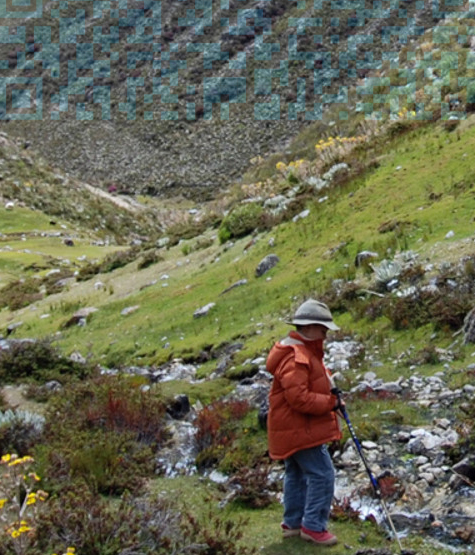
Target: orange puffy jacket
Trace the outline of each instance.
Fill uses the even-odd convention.
[[[292,331],[285,339],[274,344],[267,359],[267,369],[274,377],[269,397],[269,409],[267,425],[268,433],[269,455],[274,459],[285,459],[297,451],[341,439],[341,434],[337,415],[333,410],[338,400],[331,392],[330,372],[323,365],[323,340],[310,341]]]

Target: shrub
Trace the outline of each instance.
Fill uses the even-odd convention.
[[[386,304],[384,310],[386,316],[390,319],[395,330],[415,328],[431,323],[435,329],[445,329],[458,330],[462,328],[465,316],[472,306],[473,298],[470,292],[465,292],[460,289],[453,290],[442,288],[438,290],[420,290],[416,294],[396,299]]]
[[[184,521],[185,527],[185,534],[194,540],[194,544],[203,545],[203,552],[207,555],[252,555],[257,553],[257,549],[240,544],[239,542],[242,538],[242,527],[248,522],[244,519],[224,519],[220,516],[215,514],[212,509],[200,519],[188,513]]]
[[[206,223],[202,221],[192,221],[188,220],[183,222],[177,222],[170,226],[167,230],[167,235],[170,240],[170,246],[176,245],[180,240],[185,239],[190,239],[196,237],[204,232],[206,228]]]
[[[69,270],[62,270],[59,272],[51,274],[42,278],[36,278],[30,277],[12,282],[3,287],[0,291],[0,307],[8,307],[12,310],[17,310],[35,302],[43,297],[42,288],[44,288],[47,296],[58,292],[62,289],[61,280],[67,278],[72,277],[73,273]]]
[[[175,545],[186,542],[181,533],[179,513],[163,500],[156,498],[145,500],[134,498],[125,494],[118,503],[111,504],[99,496],[92,494],[84,484],[71,486],[60,495],[51,498],[39,520],[37,537],[38,553],[44,553],[60,545],[64,550],[69,545],[74,545],[80,555],[96,555],[128,553],[140,553],[144,555],[164,555],[172,552]]]
[[[155,250],[154,250],[147,252],[142,258],[138,264],[138,268],[139,270],[144,269],[160,261],[163,261],[163,257]]]
[[[33,446],[41,437],[43,432],[45,421],[44,417],[38,414],[27,411],[19,410],[6,410],[4,413],[0,412],[0,453],[5,454],[9,452],[15,452],[22,456],[27,455],[31,450]]]
[[[48,476],[51,481],[50,488],[63,489],[70,479],[87,481],[93,491],[110,494],[119,494],[126,490],[140,490],[145,477],[151,476],[154,471],[154,453],[169,437],[166,425],[166,406],[160,397],[148,392],[142,392],[139,387],[132,387],[129,380],[108,377],[93,380],[86,384],[82,383],[64,389],[61,394],[52,398],[46,415],[45,444],[37,449],[37,457],[45,467],[43,474]]]
[[[225,453],[225,447],[229,447],[232,443],[239,427],[239,422],[250,410],[248,401],[216,401],[202,410],[198,415],[196,422],[196,427],[195,440],[199,453],[197,459],[198,466],[206,467],[216,463],[224,457]]]
[[[27,472],[34,461],[30,456],[19,458],[17,454],[5,454],[0,461],[2,479],[0,483],[0,522],[5,526],[4,533],[0,535],[0,555],[10,555],[14,553],[18,555],[24,555],[31,553],[31,547],[35,539],[35,529],[38,517],[38,505],[47,499],[48,493],[36,489],[37,484],[40,479],[35,472]]]
[[[63,356],[58,349],[54,347],[50,339],[42,339],[37,341],[29,340],[10,341],[9,348],[0,350],[0,383],[10,382],[14,383],[21,380],[30,379],[44,381],[64,378],[65,376],[83,379],[92,373],[92,369],[87,365],[76,363]]]
[[[126,491],[140,491],[144,483],[144,478],[154,476],[154,452],[149,446],[138,443],[131,433],[123,433],[99,431],[93,434],[79,434],[74,436],[77,442],[74,449],[58,448],[58,456],[64,455],[63,461],[65,468],[69,469],[68,476],[63,475],[62,478],[66,481],[70,478],[76,481],[84,481],[92,491],[105,495],[119,495]]]
[[[8,407],[8,403],[6,400],[2,391],[0,391],[0,410],[6,410]]]
[[[221,244],[233,238],[238,238],[246,235],[257,229],[260,229],[261,219],[263,212],[262,206],[253,203],[239,205],[233,209],[223,220],[218,231],[218,237]]]
[[[454,463],[459,461],[465,457],[468,457],[472,479],[475,475],[475,460],[473,456],[475,449],[475,405],[471,399],[469,401],[461,404],[457,412],[458,430],[460,437],[455,447],[448,449],[448,455]],[[472,380],[474,376],[473,370],[471,373]]]
[[[138,248],[131,248],[126,251],[119,251],[109,254],[100,262],[87,264],[80,269],[77,278],[78,281],[85,281],[100,273],[108,273],[126,265],[135,260],[138,256]]]
[[[225,519],[214,509],[209,509],[200,520],[189,513],[181,514],[177,505],[156,496],[145,498],[137,498],[125,493],[118,502],[111,503],[97,495],[93,495],[84,485],[70,487],[59,496],[50,498],[38,522],[38,528],[36,549],[32,554],[39,555],[61,546],[64,550],[69,545],[74,545],[79,555],[120,555],[136,553],[143,555],[168,555],[172,553],[190,554],[199,552],[208,555],[251,555],[255,553],[255,549],[239,545],[242,534],[243,519]]]
[[[230,479],[230,484],[237,487],[233,495],[232,499],[252,508],[262,508],[268,506],[274,501],[274,497],[269,488],[269,465],[260,465],[253,468],[242,468]]]
[[[28,278],[12,282],[3,287],[0,291],[0,307],[9,307],[10,310],[17,310],[26,306],[42,298],[40,291],[41,284],[38,279]]]

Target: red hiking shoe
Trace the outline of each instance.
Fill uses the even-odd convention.
[[[302,539],[312,542],[318,545],[335,545],[338,541],[336,536],[332,534],[327,531],[323,531],[319,532],[310,530],[302,526],[300,534]]]
[[[291,528],[284,523],[281,524],[282,534],[284,539],[287,538],[293,537],[300,536],[301,529],[299,528]]]

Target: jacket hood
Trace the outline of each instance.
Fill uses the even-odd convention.
[[[269,353],[266,364],[267,371],[274,375],[276,371],[284,359],[295,353],[296,349],[307,349],[318,354],[323,359],[323,340],[309,340],[303,337],[295,331],[291,331],[289,335],[279,342],[276,342]]]

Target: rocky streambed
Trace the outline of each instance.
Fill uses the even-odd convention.
[[[396,411],[381,411],[381,422],[391,422],[382,426],[377,441],[361,440],[362,451],[373,476],[377,478],[385,504],[402,543],[407,535],[415,533],[423,535],[427,541],[456,553],[475,553],[475,461],[469,456],[455,464],[449,459],[448,449],[456,445],[461,432],[456,411],[465,403],[473,403],[475,386],[467,385],[459,389],[452,389],[448,386],[446,372],[442,371],[432,376],[422,376],[413,367],[411,376],[386,382],[377,377],[377,363],[373,362],[374,370],[364,373],[350,391],[345,392],[349,399],[355,394],[399,398],[426,414],[425,425],[398,424]],[[351,437],[332,455],[337,472],[335,503],[358,514],[361,519],[369,518],[375,520],[391,532],[380,501],[375,497],[368,474]],[[157,462],[166,476],[197,473],[195,462],[194,421],[202,406],[190,406],[186,396],[178,396],[170,413],[170,428],[174,436],[174,443],[159,453]],[[272,377],[265,370],[264,357],[249,362],[257,367],[254,376],[240,381],[228,398],[248,401],[265,413],[265,405]],[[327,365],[332,369],[337,380],[344,381],[344,373],[350,371],[350,362],[361,347],[357,342],[346,340],[327,344]],[[191,381],[196,379],[196,366],[176,360],[159,369],[149,369],[151,381],[182,379]],[[232,499],[236,485],[232,478],[213,470],[208,477],[221,484],[228,491],[224,499]],[[283,467],[276,463],[269,475],[269,492],[278,489],[283,476]],[[222,372],[230,358],[225,356],[218,366],[217,374]],[[358,553],[384,554],[384,551],[369,550]],[[132,373],[139,371],[143,374],[146,370],[129,368]],[[346,405],[351,419],[351,402]],[[275,494],[280,501],[281,494]]]
[[[357,436],[361,433],[360,443],[363,455],[372,474],[378,481],[385,505],[401,542],[410,534],[419,534],[436,546],[461,554],[475,553],[475,455],[469,454],[456,462],[449,455],[449,450],[455,447],[465,431],[458,417],[463,407],[473,406],[475,386],[470,383],[456,389],[449,386],[451,352],[439,352],[447,361],[443,370],[432,375],[422,375],[416,365],[410,367],[411,375],[386,382],[378,376],[379,363],[377,353],[365,355],[361,344],[350,339],[326,343],[326,363],[345,396],[350,419],[357,416],[358,422],[365,422],[364,401],[379,399],[381,403],[380,420],[369,424],[378,430],[377,437],[370,441],[355,427]],[[391,534],[387,517],[380,501],[376,498],[366,469],[352,437],[331,451],[337,473],[335,499],[335,506],[361,518],[375,520]],[[175,396],[168,408],[168,426],[173,439],[156,454],[156,462],[160,472],[167,477],[197,473],[196,417],[203,408],[199,402],[192,406],[185,394]],[[272,378],[265,368],[265,357],[244,362],[247,368],[253,367],[252,375],[239,381],[226,399],[244,400],[257,409],[260,426],[265,420],[267,398]],[[132,367],[117,369],[103,368],[101,373],[114,375],[121,373],[146,377],[151,384],[169,381],[197,382],[197,364],[186,364],[180,360],[173,360],[160,367]],[[234,479],[215,470],[207,470],[208,477],[223,487],[223,505],[234,498],[240,486]],[[228,345],[217,358],[215,371],[206,379],[211,380],[222,376],[233,364],[233,355],[242,345]],[[272,463],[267,474],[268,493],[280,502],[283,465]],[[385,401],[408,404],[414,413],[424,415],[412,424],[402,417]],[[366,550],[357,552],[362,555],[386,555],[385,551]],[[58,382],[45,384],[50,389],[61,387]],[[473,363],[462,371],[473,372],[475,367]],[[2,348],[9,348],[9,340],[3,340]],[[357,415],[353,400],[359,400]],[[352,383],[351,389],[344,391],[346,383]],[[363,364],[371,371],[360,371]]]

